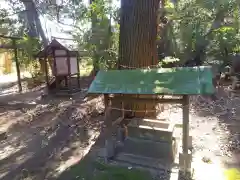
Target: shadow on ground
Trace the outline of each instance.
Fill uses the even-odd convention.
[[[105,180],[109,179],[114,180],[135,180],[133,179],[140,180],[151,180],[152,178],[151,174],[149,172],[137,169],[132,168],[130,169],[126,167],[122,167],[115,165],[106,165],[103,161],[94,159],[92,158],[89,152],[79,163],[71,167],[60,175],[57,179],[58,180],[66,180],[64,179],[73,180],[77,179],[94,180]]]
[[[89,144],[90,137],[94,136],[94,134],[100,127],[101,123],[95,119],[93,123],[90,114],[93,110],[93,103],[86,105],[81,100],[76,103],[70,105],[64,109],[62,108],[54,108],[47,113],[45,111],[37,116],[39,117],[29,122],[22,122],[18,124],[15,124],[9,127],[7,140],[1,144],[2,147],[9,149],[7,153],[9,153],[11,148],[13,152],[7,155],[0,160],[0,171],[2,176],[1,180],[17,180],[26,177],[30,177],[37,180],[42,180],[51,175],[55,170],[59,164],[67,162],[72,155],[75,158],[81,158],[82,152]],[[49,110],[50,106],[45,108]],[[78,106],[78,110],[75,106]]]
[[[2,119],[6,118],[5,122],[10,119],[13,119],[14,123],[10,124],[7,130],[8,138],[0,143],[0,180],[18,180],[27,179],[42,180],[46,179],[51,180],[71,180],[84,178],[87,180],[102,180],[110,179],[115,180],[133,180],[131,179],[145,180],[152,179],[147,172],[140,170],[136,170],[132,168],[108,166],[103,163],[101,159],[96,160],[96,155],[95,150],[103,146],[105,137],[104,133],[101,129],[103,122],[103,118],[102,113],[103,109],[102,99],[98,97],[87,101],[84,100],[84,93],[72,99],[37,99],[39,91],[37,93],[29,92],[29,94],[21,94],[14,96],[5,96],[5,103],[0,113],[1,118],[0,123],[4,124]],[[82,88],[87,88],[88,83],[86,83],[86,87],[82,86]],[[34,104],[28,103],[32,101],[36,102]]]

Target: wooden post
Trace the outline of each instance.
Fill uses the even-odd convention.
[[[77,57],[77,67],[78,71],[77,72],[77,77],[78,79],[77,78],[78,84],[78,88],[80,89],[81,88],[80,85],[80,69],[79,65],[80,61],[78,53],[76,59]]]
[[[43,58],[44,62],[45,74],[45,79],[48,91],[50,88],[48,87],[50,87],[49,83],[48,70],[47,59],[47,55],[45,51],[44,56],[44,60]]]
[[[53,76],[55,76],[55,80],[56,86],[55,92],[59,91],[59,79],[57,67],[56,57],[55,50],[57,49],[52,49],[53,57],[53,67],[54,73],[53,71]]]
[[[70,79],[69,80],[68,86],[70,94],[72,93],[72,89],[71,76],[71,69],[70,54],[68,50],[67,51],[67,60],[68,72],[68,76],[66,76]],[[67,83],[67,80],[66,81]]]
[[[123,100],[122,102],[121,100],[121,108],[122,118],[125,118],[125,112],[124,105],[125,105]],[[123,95],[122,94],[122,96],[123,96]]]
[[[16,64],[17,76],[18,80],[18,84],[19,92],[22,92],[21,78],[20,69],[20,65],[18,60],[18,56],[16,44],[16,39],[12,39],[12,41],[14,49],[15,60]]]
[[[123,121],[123,129],[124,133],[122,133],[123,137],[122,135],[122,140],[124,140],[128,135],[128,131],[127,127],[124,123]],[[123,99],[121,106],[122,105],[121,107],[122,111],[121,109],[122,112],[122,117],[124,122],[125,116],[125,104]]]
[[[183,145],[183,153],[188,153],[188,145],[189,129],[189,99],[187,95],[184,95],[183,98],[183,133],[182,131],[183,135],[182,143]]]
[[[189,140],[189,97],[186,95],[184,95],[183,98],[183,108],[183,131],[182,144],[183,150],[182,154],[180,154],[179,158],[180,170],[183,174],[185,176],[189,176],[189,173],[191,173],[191,169],[190,171],[191,165],[191,154],[188,154],[189,146],[188,144]]]
[[[105,122],[104,120],[105,126],[106,138],[105,143],[105,162],[108,162],[109,158],[112,158],[114,155],[114,150],[115,148],[112,136],[112,126],[111,113],[111,109],[112,101],[107,97],[109,96],[105,94],[104,96],[105,106]]]

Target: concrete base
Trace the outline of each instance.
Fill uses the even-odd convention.
[[[105,158],[105,161],[107,161],[112,158],[113,158],[115,154],[116,144],[115,146],[115,141],[112,139],[107,139],[105,142],[105,156],[104,154]]]
[[[165,159],[163,160],[170,162],[168,163],[173,163],[174,161],[177,147],[177,143],[174,139],[171,143],[164,141],[160,142],[156,142],[149,140],[145,140],[134,138],[130,138],[128,137],[124,142],[124,146],[121,151],[125,153],[137,155],[145,157],[160,159]]]
[[[126,137],[123,141],[124,146],[121,148],[120,152],[151,158],[162,159],[171,163],[175,162],[174,161],[177,150],[177,140],[173,136],[173,132],[174,126],[168,122],[159,120],[145,119],[133,118],[127,126],[127,133]],[[122,138],[117,138],[120,139]]]
[[[191,168],[192,170],[191,166],[192,158],[192,154],[190,153],[186,154],[182,153],[179,153],[179,168],[181,172],[184,172],[191,173]]]
[[[186,172],[186,173],[182,171],[179,171],[178,176],[178,180],[193,180],[193,177],[192,172]]]

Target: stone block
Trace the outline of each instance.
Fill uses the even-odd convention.
[[[142,167],[146,168],[157,169],[157,171],[163,170],[167,170],[171,168],[171,164],[170,164],[164,160],[160,159],[152,158],[145,157],[133,154],[121,153],[119,153],[114,160],[115,160],[119,162],[123,162],[128,164]]]
[[[122,150],[125,153],[137,155],[146,157],[160,159],[164,159],[172,163],[174,161],[177,147],[177,141],[174,140],[170,143],[166,141],[159,142],[155,142],[155,141],[141,139],[128,137],[124,142],[124,146]]]
[[[139,138],[147,140],[158,141],[166,141],[171,142],[173,138],[173,135],[174,125],[169,123],[165,121],[154,120],[146,119],[134,119],[128,124],[127,128],[128,132],[127,133],[128,137]]]
[[[105,160],[107,161],[109,159],[113,158],[115,154],[116,144],[114,140],[109,138],[110,139],[105,140]]]

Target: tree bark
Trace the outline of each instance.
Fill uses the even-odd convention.
[[[41,37],[44,47],[47,47],[48,43],[48,39],[47,39],[42,27],[38,12],[37,13],[37,8],[35,2],[32,0],[20,0],[23,4],[25,8],[26,15],[27,15],[28,33],[29,36],[35,38],[39,38],[39,36]],[[41,62],[40,65],[42,70],[44,68]]]
[[[35,3],[33,0],[20,0],[23,4],[25,8],[26,16],[27,14],[28,28],[29,28],[28,31],[29,36],[32,37],[38,38],[40,34],[40,36],[41,38],[45,47],[48,45],[48,41],[43,30],[39,17]]]
[[[92,38],[92,42],[93,44],[97,44],[96,39],[94,37],[95,32],[96,34],[97,24],[97,16],[96,14],[92,9],[91,14],[91,22]],[[97,52],[97,48],[96,50],[97,47],[95,47],[95,49],[93,51],[93,75],[95,76],[97,73],[99,69],[99,64],[98,59],[100,58]],[[92,5],[95,1],[96,0],[90,0],[90,5]]]
[[[119,61],[120,67],[126,66],[139,67],[137,68],[158,64],[157,53],[156,41],[157,33],[157,13],[159,5],[159,0],[121,0],[121,8],[120,31],[120,44],[119,49],[120,53],[120,59]]]
[[[157,14],[159,6],[160,0],[122,0],[121,3],[120,28],[119,56],[119,63],[118,65],[119,69],[132,68],[139,68],[158,64],[156,39],[157,37]],[[133,108],[138,111],[143,111],[147,109],[154,110],[156,104],[151,103],[147,104],[134,104],[134,108],[130,102],[129,108]],[[140,117],[145,116],[156,116],[156,112],[146,113],[142,112],[140,113],[134,112],[134,116]]]

